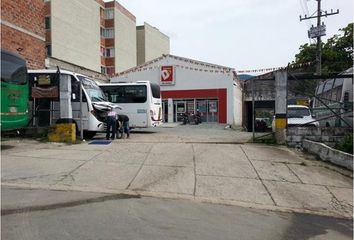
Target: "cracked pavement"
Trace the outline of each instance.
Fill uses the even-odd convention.
[[[352,218],[353,201],[352,197],[353,191],[352,172],[315,160],[309,156],[281,146],[264,145],[247,143],[250,137],[249,133],[226,129],[219,125],[202,124],[197,126],[193,125],[158,128],[146,131],[133,131],[131,138],[115,140],[109,145],[89,145],[87,141],[80,144],[70,145],[58,143],[45,143],[27,139],[3,140],[1,153],[2,169],[2,186],[29,189],[43,189],[115,194],[123,193],[162,198],[186,199],[192,201],[225,204],[279,211],[307,213],[348,218]],[[7,203],[5,194],[2,207],[16,208],[16,201]],[[104,139],[104,134],[99,134],[95,139]]]

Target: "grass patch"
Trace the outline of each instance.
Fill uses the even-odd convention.
[[[336,143],[336,144],[334,148],[341,151],[351,154],[353,154],[353,134],[351,133],[352,134],[347,134],[340,142]]]

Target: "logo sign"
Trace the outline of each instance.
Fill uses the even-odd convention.
[[[161,71],[160,84],[163,85],[174,85],[175,83],[174,71],[173,66],[163,66],[161,67]]]

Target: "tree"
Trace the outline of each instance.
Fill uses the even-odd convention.
[[[353,65],[353,23],[350,23],[344,28],[338,30],[343,34],[335,35],[328,39],[326,43],[322,43],[322,74],[338,73],[343,71],[349,68]],[[304,44],[299,47],[300,52],[295,55],[295,64],[298,64],[311,62],[315,62],[316,58],[316,50],[317,52],[316,44]],[[314,65],[305,70],[315,72],[315,67]]]

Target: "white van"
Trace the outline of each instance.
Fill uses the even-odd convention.
[[[309,107],[302,105],[288,105],[287,112],[287,117],[288,121],[287,122],[288,126],[311,126],[318,127],[319,125],[318,121],[313,117],[309,108]]]
[[[306,126],[319,127],[319,122],[313,117],[309,108],[309,107],[302,105],[288,105],[287,112],[287,125],[288,127],[297,126]],[[272,124],[272,131],[275,132],[275,119],[274,117]]]

